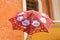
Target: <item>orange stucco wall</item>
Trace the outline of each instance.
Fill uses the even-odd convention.
[[[23,32],[19,30],[12,30],[12,26],[10,22],[7,20],[16,14],[16,12],[21,11],[22,11],[22,0],[0,0],[0,40],[23,40]]]

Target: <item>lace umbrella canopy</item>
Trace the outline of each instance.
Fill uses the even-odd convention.
[[[49,32],[50,28],[52,25],[53,24],[55,23],[50,19],[48,15],[41,12],[36,11],[32,10],[30,10],[28,11],[18,12],[17,15],[9,19],[9,20],[12,24],[13,30],[20,30],[27,33],[29,35],[31,35],[38,32]]]

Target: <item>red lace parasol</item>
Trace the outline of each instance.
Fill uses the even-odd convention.
[[[48,15],[44,14],[44,13],[31,10],[30,11],[26,11],[20,12],[14,17],[10,18],[9,20],[12,24],[13,29],[16,30],[20,30],[29,34],[30,35],[31,35],[38,32],[49,32],[51,25],[55,23],[50,19]]]

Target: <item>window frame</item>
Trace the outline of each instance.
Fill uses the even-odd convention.
[[[38,7],[39,9],[37,10],[42,12],[42,5],[41,0],[38,0]],[[22,5],[23,3],[23,11],[27,11],[26,2],[26,0],[23,0]]]

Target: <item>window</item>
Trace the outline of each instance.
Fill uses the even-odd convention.
[[[26,6],[27,10],[33,10],[38,11],[38,0],[26,0]]]

